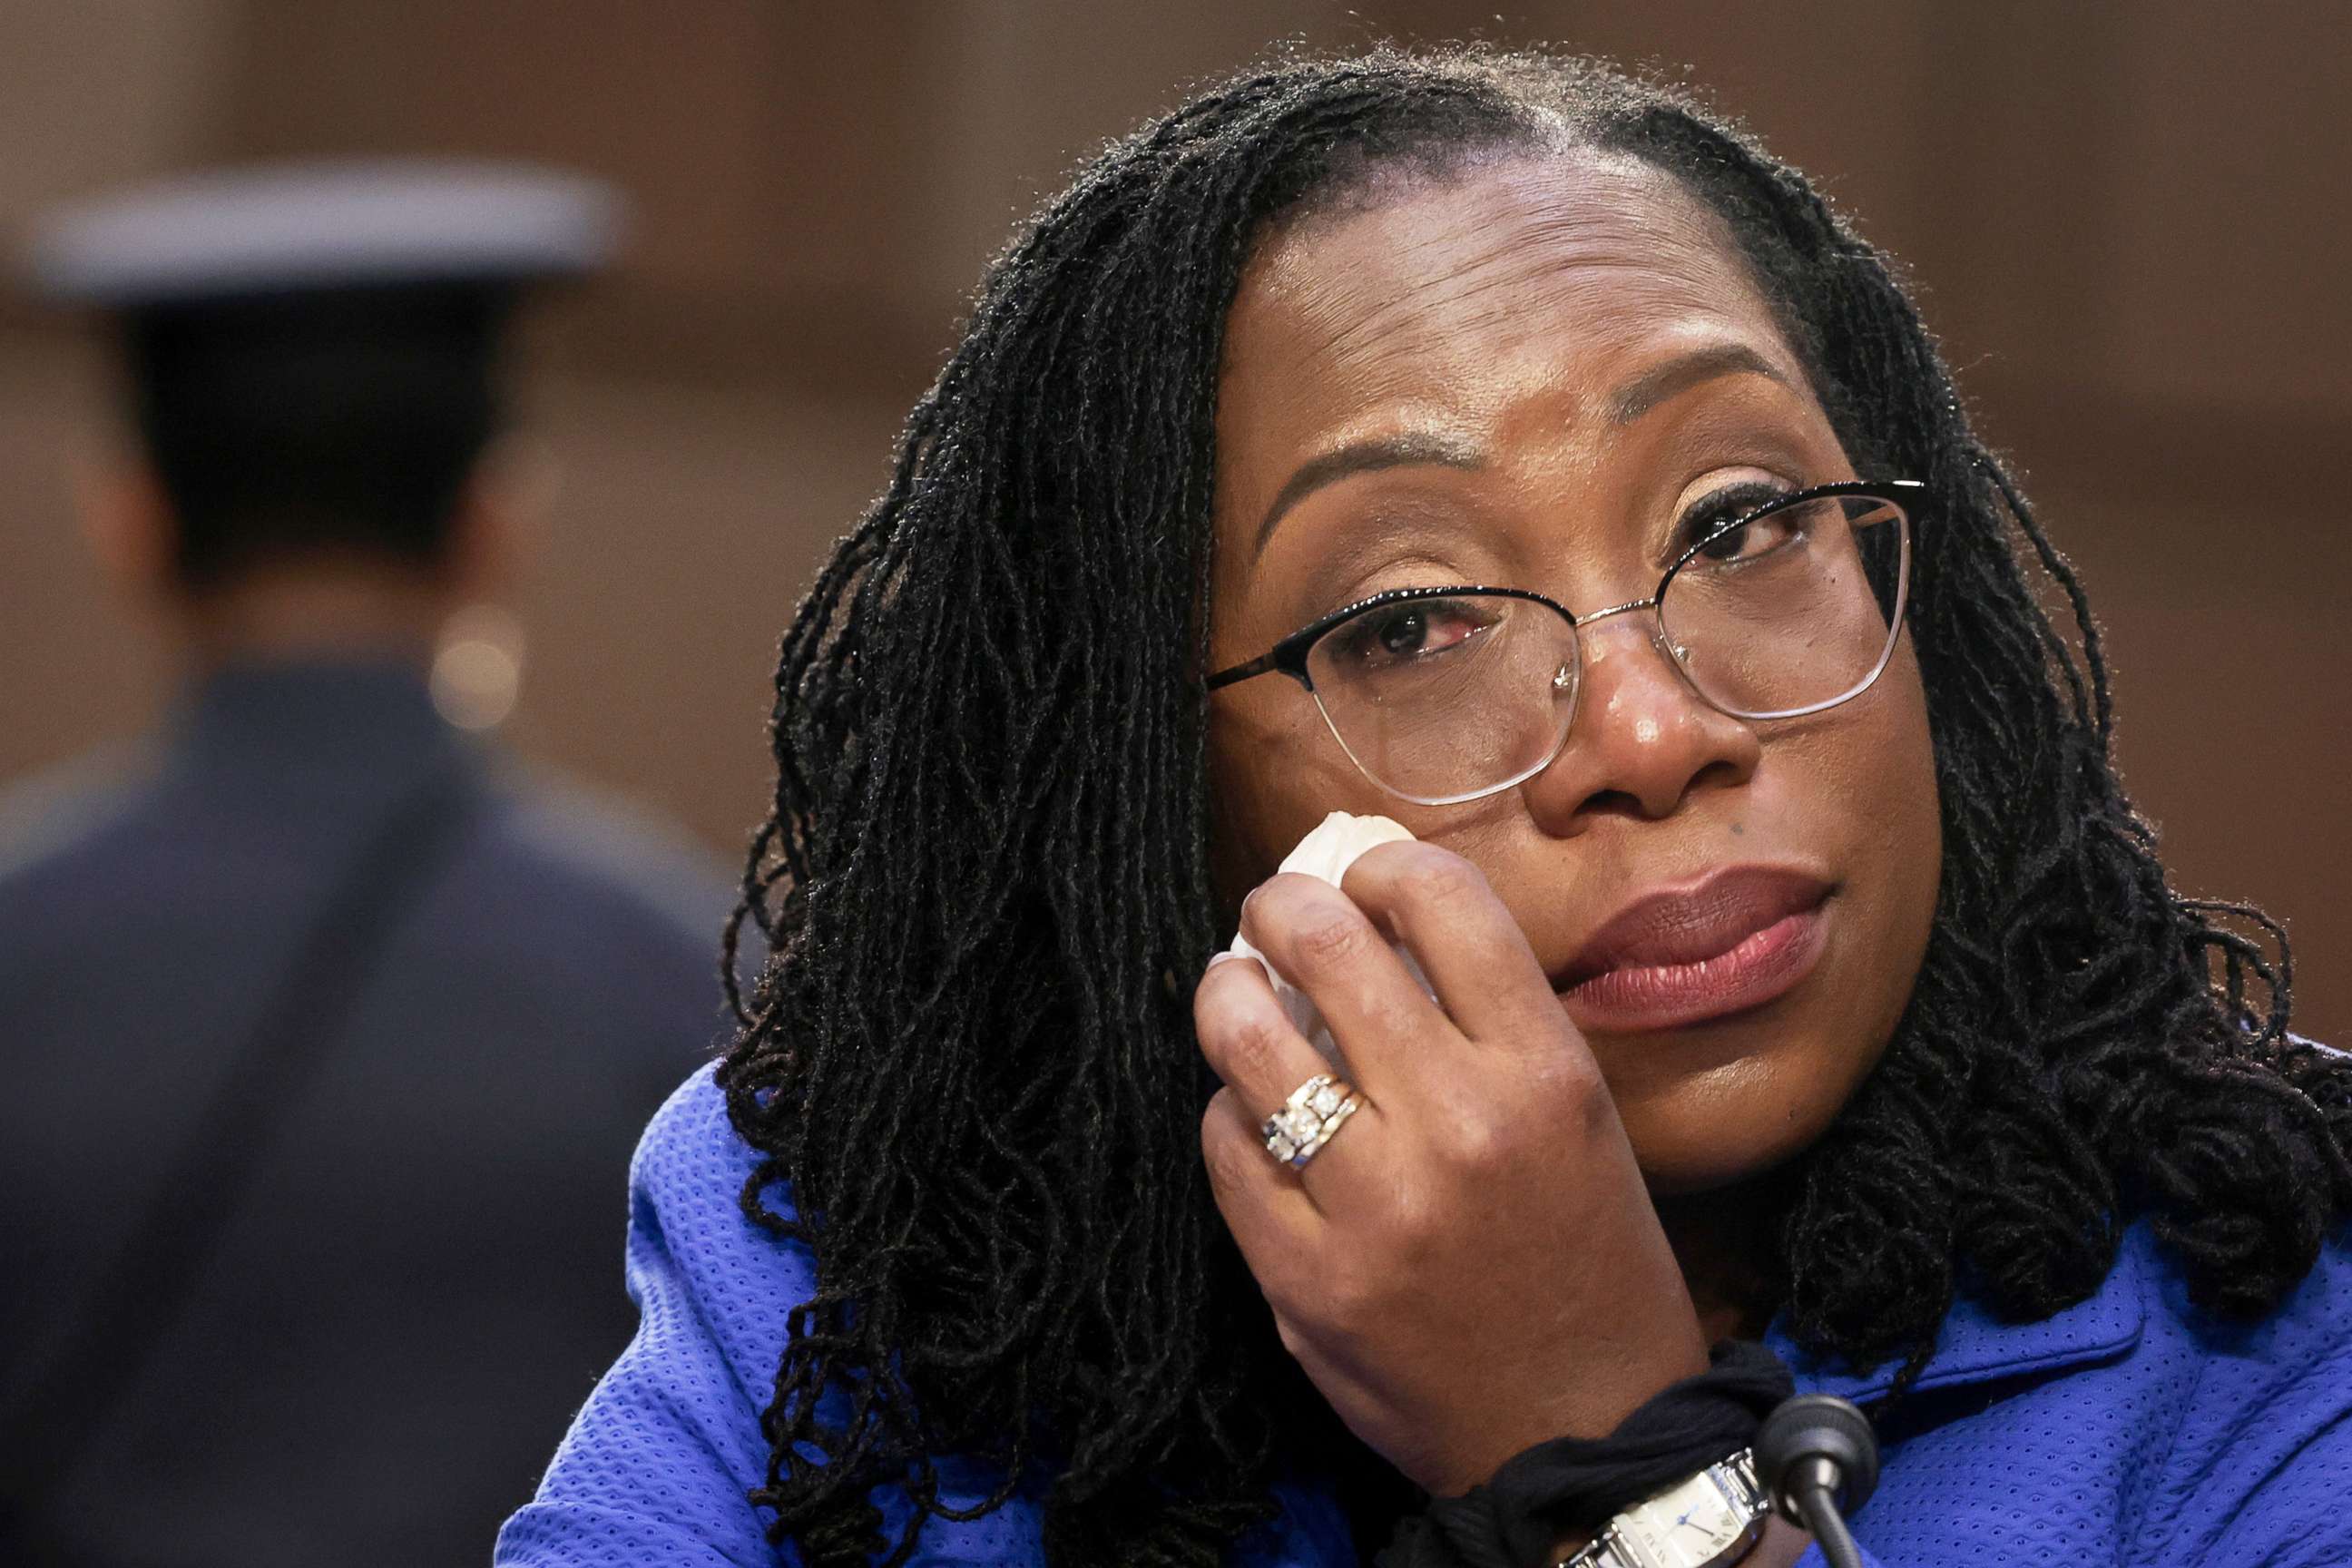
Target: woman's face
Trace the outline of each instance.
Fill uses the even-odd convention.
[[[1294,221],[1265,240],[1247,268],[1229,323],[1218,411],[1212,668],[1240,663],[1322,615],[1391,587],[1481,584],[1537,590],[1580,615],[1651,596],[1694,505],[1729,488],[1788,489],[1858,477],[1723,226],[1663,174],[1627,161],[1545,155],[1486,163],[1446,180],[1405,183],[1388,200]],[[1758,723],[1730,719],[1700,700],[1650,640],[1651,618],[1633,613],[1586,628],[1576,718],[1558,758],[1517,787],[1465,805],[1422,807],[1391,795],[1357,771],[1299,684],[1277,673],[1235,684],[1213,698],[1212,738],[1219,891],[1235,900],[1330,810],[1386,815],[1477,864],[1509,909],[1599,1060],[1647,1178],[1660,1193],[1701,1190],[1763,1171],[1817,1138],[1877,1059],[1906,1001],[1929,933],[1941,852],[1923,689],[1906,640],[1868,692],[1809,719]],[[1643,927],[1636,954],[1704,958],[1633,906],[1663,896],[1657,919],[1724,930],[1721,911],[1803,906],[1781,980],[1694,1005],[1687,973],[1651,1007],[1638,962],[1593,984],[1593,958]]]

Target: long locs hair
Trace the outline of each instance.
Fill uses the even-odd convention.
[[[1209,1563],[1271,1510],[1267,1486],[1286,1466],[1341,1465],[1350,1443],[1301,1382],[1213,1208],[1197,1148],[1209,1080],[1190,1031],[1189,991],[1219,939],[1210,878],[1204,661],[1215,395],[1223,324],[1252,244],[1282,216],[1391,174],[1440,177],[1475,153],[1585,150],[1645,161],[1714,210],[1766,288],[1852,453],[1928,485],[1908,625],[1927,690],[1947,855],[1934,932],[1909,1007],[1878,1069],[1804,1163],[1780,1247],[1790,1324],[1803,1343],[1861,1362],[1922,1364],[1958,1290],[2040,1317],[2095,1289],[2132,1215],[2148,1213],[2206,1305],[2258,1313],[2307,1271],[2329,1226],[2352,1208],[2352,1070],[2288,1036],[2284,936],[2175,896],[2110,763],[2107,676],[2083,592],[2000,463],[1975,440],[1949,377],[1893,270],[1793,173],[1686,100],[1586,62],[1514,54],[1382,54],[1273,68],[1213,90],[1098,157],[993,267],[958,348],[907,423],[892,481],[825,567],[782,641],[774,707],[775,799],[751,849],[738,921],[758,925],[772,952],[719,1077],[736,1129],[761,1156],[744,1210],[815,1258],[817,1294],[797,1304],[765,1419],[770,1474],[752,1498],[812,1564],[906,1559],[926,1516],[984,1513],[1034,1482],[1055,1563]],[[1003,1479],[994,1495],[950,1505],[930,1459],[973,1456]],[[903,1486],[913,1523],[885,1541],[868,1491]],[[2039,607],[2037,580],[2068,606],[2070,637]]]

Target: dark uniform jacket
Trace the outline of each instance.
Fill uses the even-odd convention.
[[[487,1561],[499,1521],[524,1500],[571,1415],[628,1337],[634,1318],[618,1277],[629,1149],[654,1108],[722,1038],[715,937],[730,901],[723,879],[689,850],[605,811],[526,784],[438,719],[418,678],[385,666],[278,666],[235,669],[197,691],[144,775],[0,818],[0,1422],[68,1349],[141,1215],[177,1215],[169,1173],[186,1170],[227,1075],[360,848],[425,780],[440,781],[445,828],[361,963],[342,1025],[320,1030],[254,1134],[238,1196],[174,1298],[130,1301],[98,1359],[136,1369],[38,1499],[14,1498],[20,1538],[0,1559],[81,1564],[441,1564]]]

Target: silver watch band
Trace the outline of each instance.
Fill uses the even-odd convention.
[[[1757,1476],[1752,1450],[1745,1449],[1673,1486],[1633,1504],[1612,1518],[1591,1542],[1559,1564],[1557,1568],[1723,1568],[1746,1554],[1760,1535],[1769,1513],[1769,1500]]]

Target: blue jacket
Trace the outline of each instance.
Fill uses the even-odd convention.
[[[2252,1328],[2215,1325],[2188,1305],[2181,1279],[2139,1226],[2097,1295],[2040,1323],[2001,1324],[1966,1302],[1955,1309],[1916,1394],[1887,1426],[1880,1489],[1852,1522],[1870,1561],[1894,1568],[2038,1563],[2284,1568],[2352,1563],[2352,1234],[2339,1236],[2299,1289],[2268,1321]],[[745,1493],[761,1479],[766,1448],[756,1424],[782,1349],[785,1311],[813,1290],[806,1253],[750,1226],[736,1203],[754,1157],[731,1131],[708,1072],[693,1077],[657,1116],[635,1160],[627,1276],[642,1314],[636,1337],[581,1413],[533,1501],[506,1525],[497,1560],[514,1568],[768,1564],[797,1559],[768,1544]],[[1282,1515],[1243,1544],[1237,1563],[1293,1568],[1354,1563],[1348,1527],[1330,1498],[1296,1489],[1278,1493]],[[916,1563],[1043,1563],[1035,1500],[1019,1496],[1001,1511],[970,1523],[927,1522]],[[1864,1400],[1886,1388],[1893,1368],[1857,1377],[1814,1367],[1775,1331],[1773,1344],[1796,1369],[1799,1386]],[[950,1461],[941,1465],[942,1501],[965,1506],[986,1495],[986,1475]],[[895,1532],[908,1511],[887,1489],[874,1494]]]

